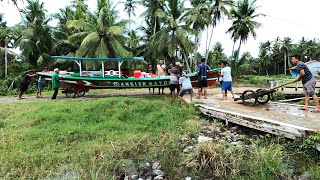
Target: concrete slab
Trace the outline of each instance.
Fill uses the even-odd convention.
[[[276,103],[270,102],[264,105],[258,105],[253,107],[249,106],[246,106],[239,101],[235,102],[230,96],[227,100],[222,100],[222,94],[209,94],[207,99],[194,99],[196,106],[200,109],[202,113],[208,116],[229,122],[252,128],[266,132],[287,137],[288,138],[294,139],[297,137],[301,137],[306,136],[320,130],[320,114],[311,112],[313,108],[311,107],[309,112],[298,110],[298,108],[302,106],[283,103]],[[185,101],[189,102],[189,95],[184,96]]]

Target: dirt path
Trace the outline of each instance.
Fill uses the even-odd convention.
[[[78,97],[74,99],[102,98],[113,97],[122,96],[145,96],[150,95],[149,90],[147,89],[130,89],[122,90],[124,89],[116,90],[112,89],[114,90],[105,90],[105,92],[98,91],[88,91],[90,92],[84,96],[86,97]],[[0,97],[0,103],[15,103],[34,102],[38,102],[47,101],[51,100],[51,94],[47,95],[43,98],[37,98],[33,95],[34,96],[30,95],[25,96],[24,94],[25,99],[19,100],[15,97]],[[239,94],[246,90],[250,89],[252,90],[263,89],[266,87],[234,87],[234,93]],[[221,89],[219,88],[211,88],[209,89],[208,90],[208,95],[216,95],[221,94]],[[57,99],[65,99],[67,98],[64,93],[63,95],[60,90]],[[169,95],[170,91],[167,87],[164,91],[166,95]],[[286,92],[295,92],[294,89],[285,89]],[[155,94],[151,93],[153,95],[158,95],[158,90],[156,87],[155,92]],[[194,93],[197,93],[197,89],[194,89]],[[302,94],[302,91],[298,91],[301,92]]]
[[[133,89],[131,90],[121,90],[117,91],[113,90],[110,92],[90,92],[83,97],[69,98],[71,99],[78,100],[91,99],[100,98],[115,97],[138,96],[159,95],[157,91],[155,89],[155,94],[150,94],[148,90],[149,89]],[[9,97],[0,97],[0,103],[19,103],[34,102],[38,102],[51,101],[51,96],[53,95],[47,95],[42,98],[37,98],[33,95],[23,95],[24,99],[18,100],[18,98],[13,96]],[[64,93],[63,95],[60,91],[57,97],[57,100],[62,99],[68,99]],[[169,95],[169,90],[165,88],[165,95]]]

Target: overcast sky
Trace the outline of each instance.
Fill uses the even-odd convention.
[[[297,0],[257,0],[257,6],[259,6],[257,12],[267,15],[256,19],[264,25],[261,28],[257,30],[257,38],[249,37],[248,41],[242,47],[241,52],[248,51],[255,57],[258,55],[258,51],[259,43],[273,40],[277,37],[283,38],[284,37],[290,37],[295,41],[297,41],[304,37],[308,39],[320,38],[320,25],[319,21],[320,15],[319,10],[320,4],[320,0],[303,0],[305,1]],[[214,30],[213,38],[213,42],[212,44],[218,41],[222,43],[226,54],[230,55],[232,50],[232,41],[229,34],[225,33],[232,23],[225,18]],[[17,10],[12,3],[10,3],[6,0],[0,4],[0,13],[4,14],[4,20],[8,22],[8,26],[12,26],[20,21],[21,19]],[[44,2],[45,6],[49,14],[58,12],[58,10],[70,4],[70,0],[40,0],[40,2]],[[204,53],[205,47],[206,33],[203,33],[199,50]],[[119,2],[117,8],[118,9],[121,17],[128,18],[123,10],[123,5]],[[140,6],[136,11],[137,17],[135,18],[138,25],[142,23],[142,19],[137,18],[143,10]],[[90,9],[95,11],[96,4],[96,0],[87,0]],[[19,5],[21,9],[25,4],[20,3]],[[114,4],[120,1],[114,0]]]

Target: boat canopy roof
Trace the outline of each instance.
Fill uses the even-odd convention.
[[[134,57],[118,58],[91,58],[77,57],[61,56],[51,56],[52,59],[60,59],[64,60],[79,61],[79,60],[84,61],[140,61],[145,59],[141,57]]]

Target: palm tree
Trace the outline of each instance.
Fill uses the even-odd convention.
[[[260,27],[261,27],[261,23],[254,21],[254,19],[260,16],[264,16],[264,14],[259,13],[255,13],[257,8],[255,4],[256,0],[251,1],[247,0],[239,0],[234,8],[232,8],[230,12],[231,18],[233,22],[231,27],[227,30],[229,34],[230,32],[234,42],[235,42],[239,39],[240,40],[238,50],[238,52],[240,52],[241,44],[246,42],[250,35],[251,34],[255,39],[256,35],[256,29]],[[235,59],[236,61],[238,58],[238,54]]]
[[[117,13],[111,6],[109,0],[98,0],[98,10],[96,14],[89,14],[89,17],[85,19],[73,20],[69,20],[67,23],[68,28],[73,28],[79,31],[73,35],[69,37],[70,40],[77,39],[83,39],[80,46],[76,53],[76,56],[83,57],[127,57],[131,54],[124,48],[125,38],[123,35],[124,31],[124,28],[128,21],[124,20],[116,21],[116,17]]]
[[[216,64],[220,62],[218,61],[225,60],[227,59],[226,53],[225,55],[224,50],[221,43],[219,42],[217,42],[213,47],[213,49],[207,54],[209,54],[208,57],[208,64],[210,64],[211,66],[214,64]]]
[[[39,2],[39,0],[27,0],[28,5],[27,5],[25,10],[22,11],[25,19],[21,27],[17,27],[22,29],[18,38],[14,46],[21,48],[20,49],[27,62],[31,64],[34,69],[39,65],[41,66],[48,65],[50,59],[50,55],[52,47],[54,42],[52,36],[51,28],[48,24],[49,20],[45,14],[44,4]]]
[[[211,38],[207,38],[207,40],[209,39],[209,42],[206,51],[206,57],[208,57],[209,47],[210,49],[212,38],[214,26],[215,28],[218,22],[225,16],[229,17],[230,15],[229,8],[234,6],[234,1],[232,0],[210,0],[210,3],[212,3],[212,5],[210,8],[210,14],[212,14],[212,29],[210,37]]]
[[[256,74],[256,72],[253,67],[253,64],[251,63],[249,63],[253,61],[253,58],[249,52],[244,52],[240,58],[239,61],[235,61],[231,59],[231,67],[233,70],[233,78],[236,79],[240,77],[242,75]]]
[[[151,37],[152,51],[158,53],[162,53],[169,59],[173,62],[178,59],[177,54],[177,49],[182,53],[192,53],[192,44],[187,35],[193,32],[182,20],[183,10],[184,12],[183,6],[183,2],[179,0],[168,0],[168,5],[166,10],[167,14],[165,17],[163,14],[158,14],[159,18],[163,21],[163,26],[160,31],[156,33]],[[183,56],[186,57],[188,56]]]
[[[265,69],[267,77],[268,76],[269,76],[268,70],[268,66],[270,66],[272,58],[271,60],[270,44],[269,40],[268,42],[262,43],[260,43],[259,50],[260,48],[259,53],[259,64]]]
[[[143,2],[142,0],[142,5],[147,8],[145,12],[143,12],[141,16],[144,17],[147,24],[151,25],[153,31],[153,35],[154,34],[160,30],[161,24],[160,20],[159,15],[161,16],[165,15],[165,0],[144,0]]]
[[[283,51],[284,61],[284,74],[286,74],[287,68],[287,63],[288,65],[290,64],[288,55],[290,50],[291,50],[292,46],[292,42],[291,38],[287,37],[286,36],[282,42],[281,50]]]
[[[130,26],[131,24],[131,17],[132,15],[136,16],[135,15],[136,4],[140,2],[136,0],[126,0],[124,3],[124,9],[126,12],[129,18],[129,30],[131,30]]]
[[[71,5],[71,7],[75,9],[74,16],[75,19],[85,19],[86,17],[86,15],[88,11],[88,5],[86,4],[86,0],[72,0]]]
[[[193,55],[196,57],[190,59],[194,61],[189,63],[196,67],[197,65],[197,58],[198,51],[199,41],[201,33],[210,23],[211,19],[207,19],[210,18],[209,5],[206,1],[207,0],[191,0],[190,2],[192,7],[190,8],[186,8],[186,12],[183,16],[183,20],[195,31],[194,36],[195,40],[194,41],[194,48]]]

